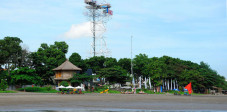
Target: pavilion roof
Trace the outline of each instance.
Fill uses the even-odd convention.
[[[68,60],[67,60],[59,66],[56,68],[52,70],[56,71],[69,70],[77,71],[78,70],[82,70],[82,69],[78,67],[73,64]]]

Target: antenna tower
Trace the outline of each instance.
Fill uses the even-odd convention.
[[[109,20],[112,15],[113,15],[113,11],[111,9],[110,11],[111,5],[106,2],[106,0],[102,0],[102,3],[98,3],[97,0],[84,0],[86,5],[85,8],[86,6],[87,11],[85,15],[88,17],[91,24],[91,29],[93,41],[91,45],[92,47],[91,52],[91,56],[106,56],[106,57],[110,56],[110,52],[107,48],[107,43],[106,45],[105,37],[102,35],[105,33],[106,29],[106,24]]]

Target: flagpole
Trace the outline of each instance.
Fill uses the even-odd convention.
[[[132,54],[132,40],[133,36],[131,36],[131,72],[133,79],[132,78],[133,88],[135,88],[135,83],[133,71],[133,67]]]

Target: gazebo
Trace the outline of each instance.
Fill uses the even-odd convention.
[[[80,71],[82,70],[82,69],[76,66],[69,61],[67,60],[59,66],[56,68],[52,70],[55,71],[55,75],[54,79],[57,83],[59,87],[61,85],[59,84],[63,81],[67,81],[69,84],[70,86],[71,84],[69,80],[69,79],[73,77],[73,74],[75,74]]]

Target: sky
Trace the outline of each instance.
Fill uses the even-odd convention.
[[[160,57],[165,55],[184,60],[189,60],[196,63],[200,63],[202,61],[209,64],[211,68],[217,71],[221,75],[227,77],[227,15],[226,0],[105,0],[112,5],[113,15],[107,24],[106,28],[107,30],[104,34],[108,49],[111,51],[111,56],[118,59],[131,57],[131,36],[133,36],[132,49],[133,47],[133,57],[140,53],[146,54],[150,57]],[[69,50],[67,54],[67,59],[74,52],[79,53],[83,59],[90,57],[89,52],[91,48],[91,44],[92,40],[90,32],[90,24],[88,18],[85,16],[86,12],[84,0],[0,0],[0,40],[7,36],[18,37],[23,41],[23,46],[27,48],[32,52],[37,51],[41,43],[54,44],[55,41],[65,41],[69,46]],[[104,0],[96,0],[100,3]]]

